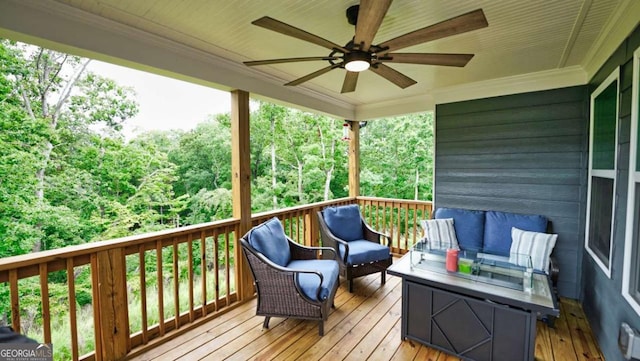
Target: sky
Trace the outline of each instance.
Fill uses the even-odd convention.
[[[230,94],[227,92],[153,74],[94,60],[89,65],[88,69],[100,75],[116,80],[119,85],[131,87],[136,90],[139,107],[139,113],[133,118],[126,121],[123,130],[126,137],[131,138],[141,132],[151,130],[169,130],[176,129],[189,130],[194,128],[199,123],[207,119],[207,115],[231,112]]]

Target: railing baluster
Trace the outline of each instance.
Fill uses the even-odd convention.
[[[12,326],[15,332],[19,333],[21,332],[20,317],[19,294],[18,293],[18,284],[17,269],[13,269],[9,271],[9,276],[11,307],[11,311]]]
[[[301,212],[297,212],[295,213],[296,225],[296,233],[297,243],[305,245],[308,245],[304,237],[301,237],[300,218],[302,213]]]
[[[396,219],[396,227],[398,243],[399,247],[401,247],[402,240],[401,231],[401,208],[399,204],[394,203],[393,206],[394,211],[395,209]]]
[[[219,239],[219,231],[216,229],[214,232],[213,240],[214,254],[214,266],[215,288],[215,311],[218,311],[219,307],[219,291],[220,293],[219,286],[219,253],[218,249]]]
[[[179,280],[178,257],[178,240],[175,236],[173,239],[173,268],[174,308],[174,318],[175,330],[179,329],[180,325],[179,314],[180,316],[179,293]]]
[[[189,288],[188,292],[189,296],[189,323],[192,323],[194,320],[194,280],[193,257],[193,235],[191,232],[188,236],[187,246],[188,250],[188,276]]]
[[[163,252],[162,247],[162,239],[156,241],[156,256],[157,278],[158,300],[158,314],[159,330],[160,336],[164,336],[165,332],[164,309],[164,282],[163,269],[162,254]]]
[[[417,226],[418,220],[418,206],[417,208],[415,204],[413,204],[412,203],[411,208],[413,211],[413,218],[412,216],[413,222],[413,243],[415,244],[418,239],[416,238],[418,234],[418,224]]]
[[[49,298],[48,277],[48,267],[47,263],[41,263],[39,266],[39,271],[41,294],[43,325],[44,343],[51,343],[51,329],[50,306]]]
[[[140,273],[140,278],[141,312],[141,323],[142,340],[143,344],[148,344],[148,338],[147,301],[146,290],[146,270],[145,253],[145,249],[144,244],[140,244],[138,250],[139,255]]]
[[[384,230],[380,228],[380,203],[376,201],[375,206],[376,220],[375,224],[375,228],[379,230],[380,231],[384,232]]]
[[[71,339],[71,346],[72,356],[73,360],[78,360],[79,356],[78,344],[77,329],[76,297],[75,294],[75,277],[73,263],[73,258],[66,258],[66,267],[68,287],[69,318],[70,323]]]
[[[101,361],[103,359],[102,340],[102,322],[100,310],[99,282],[97,253],[92,253],[90,256],[92,285],[92,299],[94,323],[94,337],[95,351],[94,353],[97,361]]]
[[[410,242],[409,241],[409,208],[408,204],[404,204],[403,207],[404,212],[405,216],[404,233],[403,231],[404,243],[405,249],[407,249]]]
[[[207,286],[206,282],[207,278],[206,276],[207,272],[206,245],[206,239],[205,232],[201,230],[200,234],[201,266],[201,288],[202,296],[201,294],[202,312],[202,317],[207,316]]]
[[[226,302],[225,306],[228,306],[230,303],[230,284],[231,280],[230,271],[230,246],[229,241],[230,243],[229,234],[230,228],[226,226],[224,230],[225,250],[225,261],[226,295]]]
[[[393,202],[391,202],[391,206],[389,206],[389,204],[386,200],[384,203],[385,207],[385,211],[387,211],[388,209],[389,215],[389,224],[388,222],[389,229],[389,233],[392,239],[392,244],[398,244],[396,243],[396,239],[394,236],[394,225],[393,220],[394,222],[393,213]]]

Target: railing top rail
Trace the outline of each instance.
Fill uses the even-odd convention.
[[[101,251],[117,248],[128,247],[164,239],[184,236],[198,232],[239,224],[240,219],[229,219],[176,228],[149,233],[135,235],[114,239],[94,242],[51,250],[3,258],[0,258],[0,271],[19,268],[52,261],[90,254]]]
[[[240,219],[229,219],[148,233],[89,243],[57,249],[22,255],[3,258],[0,259],[0,271],[4,271],[64,259],[91,254],[100,251],[124,247],[129,247],[169,238],[180,237],[195,233],[228,226],[234,226],[240,223]],[[397,204],[419,204],[427,206],[431,206],[433,202],[427,201],[405,200],[388,198],[368,197],[361,196],[357,197],[347,197],[288,208],[252,214],[252,219],[275,216],[285,213],[299,212],[328,206],[338,203],[346,203],[358,201],[387,202]]]
[[[252,219],[259,218],[263,218],[272,216],[276,216],[283,213],[291,213],[293,212],[307,210],[315,208],[320,208],[332,205],[338,203],[348,202],[352,202],[357,199],[354,197],[345,197],[343,198],[335,199],[327,201],[313,203],[305,205],[298,206],[263,212],[252,214]]]
[[[400,199],[388,198],[373,197],[365,196],[358,196],[357,199],[359,201],[363,200],[364,201],[382,202],[386,202],[398,204],[414,204],[433,205],[433,201],[411,200]]]

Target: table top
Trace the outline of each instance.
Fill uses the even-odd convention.
[[[407,253],[403,257],[388,268],[387,273],[416,282],[464,295],[487,300],[511,306],[555,316],[559,316],[559,309],[555,295],[552,290],[550,279],[547,275],[534,273],[532,277],[532,288],[530,292],[510,288],[466,278],[453,274],[413,266],[411,262],[411,254]]]
[[[482,282],[515,289],[531,291],[533,269],[530,256],[526,255],[514,255],[513,258],[493,255],[471,250],[454,250],[430,249],[421,242],[413,246],[410,251],[411,259],[411,265],[415,268],[421,268]],[[519,263],[515,264],[511,263],[512,259]],[[451,260],[451,268],[448,266]]]

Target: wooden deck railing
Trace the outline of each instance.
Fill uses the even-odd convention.
[[[67,347],[69,357],[75,360],[98,360],[122,357],[149,344],[162,342],[163,337],[169,336],[218,316],[240,304],[236,291],[235,246],[240,222],[237,218],[175,229],[0,259],[0,283],[8,287],[11,310],[8,318],[15,331],[23,331],[21,320],[25,313],[20,304],[20,295],[25,293],[25,288],[40,297],[41,305],[36,323],[42,326],[37,332],[29,331],[30,336],[46,343],[52,342],[52,301],[55,309],[57,322],[61,322],[59,314],[65,314],[70,334],[67,345],[54,344],[54,349]],[[257,225],[272,217],[278,217],[283,223],[286,232],[295,242],[314,246],[319,244],[319,232],[316,213],[327,206],[359,203],[369,225],[392,236],[394,253],[404,253],[419,236],[419,220],[430,216],[431,202],[359,197],[340,199],[256,214],[252,215],[252,224]],[[90,280],[91,290],[90,305],[78,310],[77,277],[86,272]],[[66,281],[66,298],[62,300],[50,298],[51,278],[60,279],[61,275]],[[78,330],[78,318],[92,318],[93,334]]]
[[[365,219],[370,226],[375,229],[391,236],[392,240],[392,252],[399,254],[406,253],[413,244],[422,237],[420,225],[420,220],[429,219],[432,212],[432,202],[428,201],[405,200],[371,197],[358,197],[357,200]]]
[[[71,359],[104,359],[125,355],[134,348],[209,315],[218,313],[238,300],[235,291],[233,244],[237,236],[238,220],[226,220],[164,231],[7,258],[0,259],[0,282],[8,282],[11,306],[10,324],[18,332],[22,331],[21,318],[23,314],[20,304],[20,287],[29,277],[38,277],[41,302],[41,334],[29,335],[46,343],[51,343],[51,301],[49,295],[50,278],[53,272],[63,271],[66,279],[67,295],[63,306],[55,304],[57,311],[68,314],[69,345],[54,345],[54,350],[61,347],[67,348]],[[84,271],[90,272],[92,309],[81,314],[93,318],[93,337],[79,333],[76,286],[76,277]],[[140,319],[135,321],[128,316],[132,307],[138,307]],[[93,350],[88,349],[84,344],[95,345]]]

